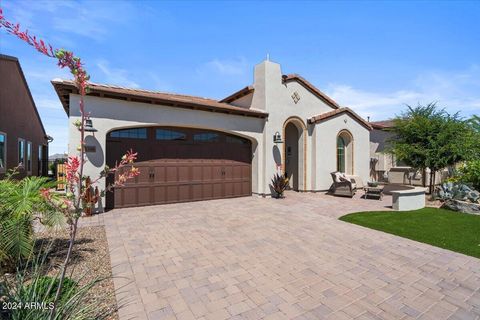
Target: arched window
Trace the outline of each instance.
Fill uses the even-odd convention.
[[[348,131],[344,130],[338,134],[337,139],[336,157],[337,159],[337,171],[342,172],[348,174],[353,174],[353,137]]]
[[[345,148],[346,146],[345,141],[343,137],[339,135],[337,138],[337,171],[345,173],[346,171],[345,165],[346,161],[345,160],[346,152]]]

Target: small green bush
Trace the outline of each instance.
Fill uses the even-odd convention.
[[[69,278],[64,278],[61,294],[56,304],[56,312],[53,318],[49,317],[54,304],[54,300],[60,281],[60,273],[46,274],[52,270],[53,264],[49,256],[53,245],[49,243],[46,248],[42,246],[35,254],[30,255],[25,263],[13,274],[0,278],[0,300],[15,307],[0,308],[0,319],[22,320],[63,320],[69,319],[82,320],[94,320],[111,319],[113,313],[118,309],[112,308],[98,308],[98,297],[92,299],[90,292],[96,286],[101,284],[107,278],[97,278],[84,282],[86,273],[75,273],[79,283]]]
[[[41,276],[28,285],[27,288],[28,291],[32,290],[36,291],[38,296],[43,297],[43,301],[50,302],[54,300],[55,296],[60,281],[59,277]],[[63,281],[62,291],[60,299],[68,299],[74,295],[77,287],[77,283],[73,280],[67,277]]]
[[[465,183],[472,184],[473,188],[479,191],[480,191],[480,160],[473,160],[466,162],[461,168],[460,166],[459,172],[460,180]]]

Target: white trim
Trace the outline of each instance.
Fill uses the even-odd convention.
[[[33,143],[30,141],[26,141],[26,150],[25,148],[26,164],[27,174],[31,175],[32,174],[33,162]],[[28,151],[30,151],[30,155],[29,153]]]
[[[7,138],[7,133],[0,131],[0,135],[3,135],[4,137],[4,164],[3,162],[4,167],[2,169],[0,166],[0,173],[5,173],[7,170],[7,151],[8,147],[7,142],[8,136]]]
[[[17,166],[20,168],[25,169],[25,159],[26,151],[25,153],[26,145],[26,140],[22,138],[18,138],[17,141]],[[22,151],[23,157],[23,161],[20,161],[20,151],[19,149],[20,141],[23,141],[24,143],[23,149]]]

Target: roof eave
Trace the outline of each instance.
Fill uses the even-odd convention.
[[[325,114],[314,116],[308,119],[307,122],[310,124],[314,124],[319,123],[340,115],[346,113],[350,114],[353,118],[354,118],[363,126],[370,131],[374,128],[366,121],[356,113],[352,110],[349,108],[342,108],[330,112]]]
[[[219,101],[219,102],[224,103],[229,103],[239,99],[253,92],[254,90],[253,86],[247,86],[237,91],[225,98]]]
[[[87,95],[98,94],[102,97],[106,95],[110,98],[120,98],[123,100],[137,102],[150,103],[156,105],[164,105],[168,107],[174,107],[191,109],[205,111],[215,112],[253,117],[262,118],[268,118],[268,113],[252,111],[245,109],[236,109],[222,108],[215,106],[193,102],[189,102],[179,101],[175,99],[169,99],[141,96],[133,94],[113,92],[108,90],[103,90],[99,88],[94,88],[90,87]],[[74,84],[56,80],[52,80],[51,82],[54,87],[66,113],[69,115],[69,94],[78,94],[78,91]]]

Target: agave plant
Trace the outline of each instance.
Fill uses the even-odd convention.
[[[468,201],[474,203],[479,203],[480,199],[480,192],[476,191],[465,184],[450,182],[446,182],[441,185],[437,190],[436,194],[437,198],[444,201],[449,200],[453,200]]]
[[[277,198],[283,198],[283,194],[287,187],[289,183],[289,179],[283,174],[276,173],[272,179],[271,182],[271,186],[274,192],[274,196]]]

